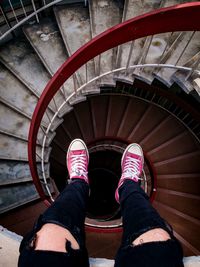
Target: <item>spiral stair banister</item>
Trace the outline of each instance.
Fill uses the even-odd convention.
[[[36,162],[36,145],[37,135],[41,121],[46,109],[52,98],[67,79],[84,64],[96,56],[114,47],[132,40],[147,36],[166,32],[181,31],[193,31],[200,30],[200,24],[199,20],[200,6],[200,2],[194,2],[161,9],[142,15],[113,27],[107,30],[93,39],[82,47],[69,58],[60,68],[49,82],[46,87],[41,96],[35,109],[32,119],[29,132],[28,155],[30,168],[32,177],[37,190],[40,195],[41,199],[49,203],[47,198],[45,195],[41,185],[37,171]],[[187,16],[188,20],[183,19]],[[146,27],[151,24],[150,28]]]

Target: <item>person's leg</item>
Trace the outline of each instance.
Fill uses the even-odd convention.
[[[134,144],[128,147],[125,152],[122,159],[122,174],[116,194],[116,200],[120,202],[123,221],[123,227],[124,231],[123,235],[122,244],[116,256],[115,267],[125,267],[129,266],[144,267],[152,266],[167,267],[183,267],[182,258],[182,249],[179,243],[174,236],[171,227],[166,222],[151,205],[147,196],[140,186],[138,182],[139,181],[143,166],[143,154],[141,149],[138,145]]]
[[[87,174],[87,170],[89,158],[86,146],[81,140],[74,140],[70,145],[67,156],[67,165],[71,181],[71,182],[61,193],[54,203],[40,217],[35,225],[34,229],[23,240],[20,247],[20,255],[18,265],[20,267],[35,267],[46,266],[50,267],[57,266],[77,267],[79,266],[88,267],[89,265],[87,251],[85,247],[85,242],[84,223],[86,211],[86,206],[89,194],[89,188]]]

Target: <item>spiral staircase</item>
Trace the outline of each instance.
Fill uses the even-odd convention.
[[[34,200],[42,199],[48,207],[66,185],[68,176],[65,161],[65,156],[69,143],[75,138],[81,138],[87,143],[90,153],[89,177],[92,189],[86,221],[87,239],[90,255],[112,258],[120,241],[122,228],[120,210],[114,199],[114,192],[120,176],[120,159],[124,149],[130,142],[138,142],[143,148],[145,156],[145,165],[141,185],[148,194],[153,205],[168,222],[173,226],[175,234],[183,246],[185,255],[200,255],[200,112],[199,108],[200,96],[200,25],[199,20],[200,6],[198,2],[172,0],[168,1],[161,0],[143,1],[128,0],[122,1],[93,0],[86,4],[80,1],[61,1],[27,20],[9,40],[3,39],[0,49],[0,133],[1,137],[0,166],[1,171],[0,186],[0,208],[3,219],[16,209],[23,214],[24,205],[36,205]],[[185,2],[185,5],[170,7]],[[95,241],[98,249],[93,247]]]

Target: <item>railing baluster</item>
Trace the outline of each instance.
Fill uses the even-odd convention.
[[[42,161],[42,157],[36,152],[37,157],[41,159]]]
[[[52,99],[56,109],[58,112],[58,108],[55,100],[54,97]]]
[[[180,33],[176,38],[170,46],[170,42],[172,38],[174,33],[171,33],[171,34],[168,41],[162,54],[160,58],[159,64],[161,64],[167,60],[167,58],[166,58],[168,53],[173,50],[173,48],[181,37],[183,36],[183,33]],[[154,73],[158,74],[157,73],[161,70],[159,68],[155,68]]]
[[[2,8],[0,4],[0,9],[2,14],[7,26],[9,27],[9,31],[12,27],[10,23],[9,20],[10,19],[8,19],[6,14],[3,9],[3,6]],[[11,34],[14,38],[15,36],[15,35],[13,31],[12,30]],[[4,35],[4,31],[1,35],[1,36]]]
[[[187,81],[194,72],[196,68],[200,63],[200,56],[199,59],[194,63],[192,68],[189,72],[187,76],[185,77],[185,81]]]
[[[189,45],[196,31],[193,31],[193,32],[190,37],[187,43],[179,56],[175,64],[174,65],[176,66],[184,53]]]
[[[16,14],[12,4],[10,0],[8,0],[10,6],[16,21],[18,24],[19,21]]]
[[[35,12],[37,11],[36,8],[34,0],[31,0],[34,11]],[[35,16],[38,23],[39,23],[39,18],[37,12],[35,15]]]
[[[50,123],[51,121],[51,120],[47,111],[48,111],[47,109],[45,113],[49,121]]]
[[[196,124],[192,129],[193,131],[197,129],[199,126],[199,124]]]
[[[88,81],[88,64],[86,62],[85,67],[85,72],[86,80],[86,84]]]
[[[23,0],[20,0],[21,5],[24,13],[27,18],[27,14],[23,3]]]
[[[170,36],[167,43],[166,44],[164,49],[160,57],[160,60],[159,65],[161,63],[162,59],[164,56],[166,52],[170,45],[170,42],[172,38],[173,34],[173,32],[171,32]]]
[[[42,125],[40,125],[40,128],[45,135],[45,131]]]
[[[153,36],[150,36],[149,44],[148,45],[146,51],[139,61],[138,64],[144,64],[144,63],[146,60],[146,58],[148,54],[150,47],[152,43],[153,37],[155,36],[151,35]],[[147,36],[146,41],[148,41],[148,37]]]
[[[146,58],[148,54],[150,47],[152,43],[153,38],[153,34],[150,38],[150,40],[146,51],[143,57],[143,54],[141,58],[138,63],[139,64],[144,64],[144,63],[146,60]],[[145,68],[140,68],[138,71],[139,76],[140,74],[143,70]],[[148,36],[145,41],[145,43],[147,39],[148,41]]]
[[[76,81],[76,77],[74,73],[72,77],[73,77],[74,90],[77,95],[77,90]]]
[[[131,41],[129,52],[128,58],[126,66],[126,70],[125,75],[127,75],[128,68],[129,66],[132,53],[134,45],[134,41]]]
[[[37,138],[37,141],[40,146],[42,146],[42,142]]]
[[[101,55],[100,53],[98,60],[98,74],[100,77],[101,73]]]
[[[63,96],[64,96],[65,100],[67,99],[64,87],[60,87],[62,88],[60,89]]]
[[[183,122],[189,115],[190,114],[186,114],[182,119]]]

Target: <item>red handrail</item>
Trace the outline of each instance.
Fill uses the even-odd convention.
[[[160,9],[137,17],[124,22],[107,30],[90,41],[78,50],[63,64],[48,83],[41,96],[34,111],[29,131],[28,152],[29,163],[32,177],[37,190],[42,200],[47,200],[41,185],[37,171],[36,162],[36,143],[38,131],[45,111],[53,97],[65,81],[77,70],[88,61],[92,59],[96,56],[112,48],[132,40],[151,35],[168,32],[183,31],[200,31],[200,2],[191,2],[193,3],[188,3]]]

